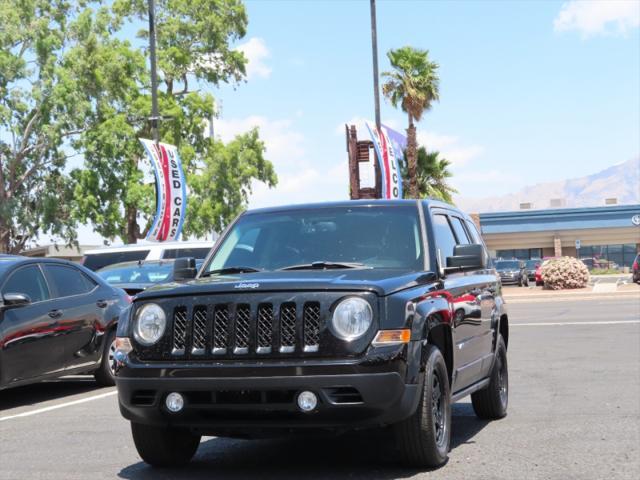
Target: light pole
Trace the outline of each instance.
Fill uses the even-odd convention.
[[[376,13],[376,5],[375,0],[370,0],[371,28],[372,45],[373,67],[374,93],[375,117],[376,129],[380,130],[381,123],[380,114],[379,85],[378,63],[377,40]]]
[[[148,0],[149,20],[149,37],[150,57],[151,79],[151,89],[152,111],[150,119],[153,139],[157,146],[159,142],[158,122],[160,121],[158,109],[157,86],[156,53],[155,11],[155,0]]]

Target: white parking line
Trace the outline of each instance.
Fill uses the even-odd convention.
[[[59,409],[84,403],[112,396],[117,394],[116,390],[109,392],[64,403],[24,412],[18,414],[5,416],[0,418],[0,422],[13,419],[22,417],[26,417]]]
[[[640,320],[621,320],[619,321],[595,321],[573,322],[546,322],[524,323],[510,323],[510,326],[560,326],[567,325],[571,326],[576,325],[605,325],[628,324],[639,324]]]

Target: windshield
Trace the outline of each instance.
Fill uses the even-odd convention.
[[[516,269],[516,270],[520,268],[520,263],[517,261],[499,261],[495,264],[497,270]]]
[[[349,268],[349,264],[363,264],[359,268],[398,268],[419,271],[423,270],[423,252],[417,208],[413,206],[373,207],[364,206],[309,209],[294,211],[248,214],[240,218],[226,237],[207,266],[205,273],[236,267],[242,267],[260,270],[274,270],[317,262],[343,263],[333,268]]]
[[[138,283],[158,283],[171,280],[173,268],[173,262],[165,262],[161,263],[136,265],[114,266],[114,268],[106,268],[96,273],[109,284]]]
[[[542,260],[528,260],[526,263],[526,268],[529,269],[534,269],[538,267],[540,265],[541,261]]]

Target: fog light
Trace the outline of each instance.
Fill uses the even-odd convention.
[[[171,392],[173,393],[168,394],[165,400],[165,404],[167,409],[172,412],[176,413],[182,410],[184,406],[184,399],[181,394],[176,392]]]
[[[313,392],[307,391],[303,391],[298,395],[297,400],[297,404],[300,410],[304,412],[310,412],[314,410],[317,406],[318,401],[316,396]]]

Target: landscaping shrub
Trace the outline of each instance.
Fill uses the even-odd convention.
[[[556,290],[565,289],[582,288],[586,287],[589,279],[589,271],[582,261],[571,257],[562,257],[545,261],[542,265],[541,269],[541,273],[545,289],[551,289]]]

